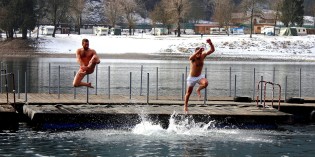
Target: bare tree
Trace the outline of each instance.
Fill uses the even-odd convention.
[[[251,13],[250,14],[250,20],[251,18],[250,25],[250,38],[252,38],[253,30],[253,19],[255,15],[260,14],[261,14],[261,7],[264,2],[267,2],[264,0],[243,0],[241,4],[242,5],[246,15],[247,15],[247,12]]]
[[[184,19],[185,19],[187,14],[189,13],[190,9],[191,2],[188,0],[161,0],[163,1],[167,1],[163,3],[168,5],[164,6],[167,10],[168,14],[172,15],[177,26],[177,37],[180,37],[181,33],[181,24],[183,20]]]
[[[271,9],[274,10],[273,15],[275,20],[274,23],[274,35],[273,33],[274,37],[276,33],[275,31],[278,19],[280,18],[280,13],[281,15],[280,11],[282,6],[283,0],[274,0],[271,4],[270,2],[271,6]]]
[[[35,11],[36,17],[37,33],[36,31],[37,36],[36,39],[38,39],[39,35],[40,24],[43,23],[43,20],[47,13],[47,9],[48,5],[47,6],[47,1],[40,0],[36,0]]]
[[[70,2],[70,0],[49,0],[48,2],[47,0],[48,16],[47,14],[49,21],[50,19],[54,26],[54,30],[52,36],[53,37],[55,37],[56,30],[61,21],[65,16],[67,14]]]
[[[169,14],[166,9],[165,6],[168,5],[164,3],[167,1],[161,1],[161,2],[157,4],[152,12],[150,12],[150,17],[152,21],[152,24],[155,26],[157,22],[160,23],[162,23],[163,27],[168,29],[168,34],[170,33],[170,29],[172,24],[173,24],[172,14]]]
[[[135,0],[123,0],[125,1],[121,1],[120,4],[121,4],[124,16],[125,19],[127,23],[129,31],[129,35],[132,35],[132,29],[134,29],[135,25],[135,16],[136,10],[138,6],[138,5]]]
[[[71,0],[70,8],[70,12],[71,12],[73,18],[74,18],[76,22],[76,26],[78,33],[78,35],[82,34],[80,33],[80,29],[82,24],[82,14],[85,7],[86,0]]]
[[[121,6],[122,0],[108,0],[103,2],[106,4],[104,4],[105,8],[105,15],[108,19],[108,21],[111,27],[115,27],[116,24],[120,16],[122,16],[122,4]]]
[[[220,27],[225,27],[225,30],[228,30],[232,17],[232,13],[234,8],[234,4],[233,0],[215,0],[215,9],[213,17],[216,22],[218,22]],[[229,35],[229,31],[227,31],[228,36]]]

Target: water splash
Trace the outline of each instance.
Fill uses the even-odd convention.
[[[220,128],[216,126],[217,122],[214,120],[207,122],[209,123],[200,122],[196,122],[191,115],[179,115],[175,112],[169,117],[169,124],[168,128],[164,129],[161,124],[155,123],[150,120],[146,115],[142,114],[140,115],[141,119],[141,122],[131,129],[132,134],[150,136],[151,138],[158,137],[156,138],[169,139],[167,140],[173,139],[192,138],[192,139],[205,137],[211,141],[228,141],[251,142],[257,142],[257,141],[269,143],[273,141],[264,135],[260,135],[265,133],[269,134],[271,131],[253,130],[249,130],[233,128],[225,129],[227,128]],[[259,132],[259,134],[256,133]]]
[[[179,115],[175,112],[173,112],[173,113],[170,117],[169,121],[169,125],[167,129],[162,129],[164,128],[160,124],[156,124],[149,119],[146,115],[142,114],[140,115],[141,119],[141,122],[135,126],[132,130],[133,133],[136,134],[150,135],[159,134],[163,134],[167,133],[167,134],[188,135],[201,135],[207,133],[210,128],[215,128],[215,121],[211,121],[208,123],[204,123],[202,122],[196,123],[192,116],[186,115]]]
[[[199,135],[208,132],[208,129],[215,128],[215,121],[213,120],[208,123],[198,122],[197,124],[191,115],[185,116],[187,115],[177,115],[174,111],[169,120],[169,126],[167,130],[168,133],[182,134],[187,135]]]

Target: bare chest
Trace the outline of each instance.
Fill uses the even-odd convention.
[[[203,67],[204,63],[202,59],[198,58],[191,61],[191,62],[193,66],[198,67]]]

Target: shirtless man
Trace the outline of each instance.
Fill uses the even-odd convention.
[[[189,59],[190,61],[190,73],[188,77],[187,78],[187,84],[188,88],[185,97],[184,110],[187,114],[188,110],[188,101],[191,94],[196,83],[200,84],[196,91],[200,99],[201,96],[200,91],[208,86],[208,81],[205,77],[205,76],[201,74],[202,72],[205,57],[211,54],[215,51],[215,49],[210,39],[206,39],[207,43],[209,44],[211,48],[209,51],[205,52],[203,52],[204,50],[204,48],[197,47],[195,50],[195,53],[191,55]]]
[[[96,53],[97,52],[93,49],[90,49],[89,46],[89,40],[87,39],[83,39],[82,42],[82,47],[84,48],[80,48],[76,51],[76,55],[77,61],[80,65],[80,68],[77,73],[74,79],[73,84],[74,87],[86,86],[92,88],[94,88],[91,84],[90,82],[82,82],[82,80],[85,76],[85,75],[93,73],[96,65],[100,63],[100,60]]]

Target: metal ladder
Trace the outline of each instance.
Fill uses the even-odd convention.
[[[9,75],[12,80],[12,82],[13,86],[12,84],[13,89],[12,94],[13,92],[13,105],[14,107],[16,103],[16,99],[15,92],[16,92],[15,87],[15,81],[14,74],[12,73],[6,73],[8,72],[4,69],[1,69],[1,73],[0,71],[1,76],[0,77],[4,77],[5,79],[4,78],[5,82],[5,87],[7,100],[7,104],[12,104],[9,101],[9,92],[10,94],[9,90],[8,81],[8,77]],[[1,84],[3,83],[1,82],[0,82]]]
[[[271,106],[273,107],[274,96],[274,92],[275,86],[278,86],[279,87],[279,91],[278,106],[278,110],[280,110],[281,94],[281,86],[282,85],[278,84],[268,81],[259,81],[257,88],[257,91],[256,104],[257,102],[256,106],[258,107],[259,97],[259,88],[260,90],[259,85],[262,83],[264,83],[264,89],[263,104],[263,108],[265,108],[266,96],[266,88],[267,84],[273,85],[272,86],[272,102]]]

